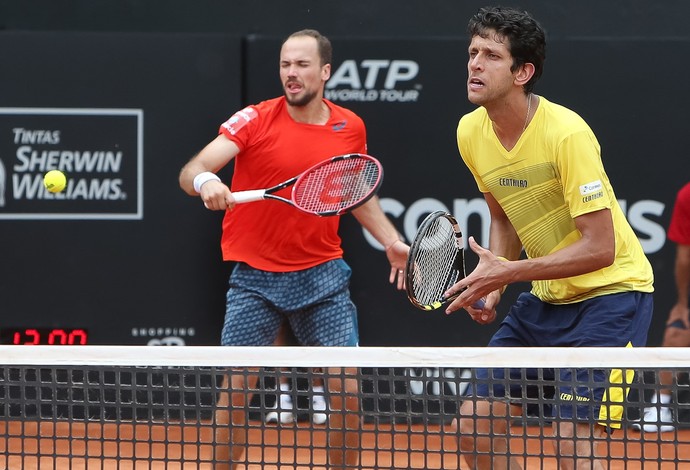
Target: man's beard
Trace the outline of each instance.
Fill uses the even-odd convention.
[[[300,98],[296,98],[286,92],[284,94],[288,103],[292,106],[301,107],[305,106],[312,102],[316,98],[317,94],[316,92],[308,92],[304,93]]]

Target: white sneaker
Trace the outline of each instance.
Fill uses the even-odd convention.
[[[277,402],[279,406],[274,405],[273,409],[277,411],[271,411],[265,415],[265,423],[275,423],[279,422],[283,424],[293,423],[295,419],[294,414],[292,399],[290,395],[285,393],[281,393]]]
[[[675,430],[673,422],[670,408],[666,406],[656,407],[658,406],[651,406],[644,409],[643,417],[632,425],[634,429],[646,432],[671,432]]]
[[[311,421],[315,424],[324,424],[327,420],[326,409],[326,402],[324,396],[319,394],[315,394],[312,396],[311,405],[312,414]]]

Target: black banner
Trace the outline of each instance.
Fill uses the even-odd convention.
[[[0,337],[5,344],[218,344],[223,320],[227,274],[219,249],[220,215],[205,210],[199,199],[187,196],[179,189],[177,177],[182,166],[217,134],[218,125],[240,106],[241,38],[223,34],[185,34],[55,33],[3,33],[0,37],[3,72],[0,76],[0,160],[3,164],[4,204],[0,204],[0,295],[2,299]],[[65,171],[69,184],[63,193],[51,194],[42,188],[42,174],[53,167]]]
[[[277,63],[282,38],[249,36],[243,49],[242,38],[223,34],[2,33],[0,53],[4,66],[0,79],[0,158],[3,201],[0,205],[0,296],[3,300],[0,336],[4,342],[34,342],[109,344],[218,344],[223,319],[228,268],[221,260],[219,245],[221,214],[204,210],[198,199],[184,195],[177,184],[179,170],[189,158],[215,137],[218,125],[243,106],[282,94]],[[413,39],[333,37],[334,61],[325,96],[359,113],[367,123],[369,152],[382,161],[386,174],[380,194],[382,206],[408,241],[427,212],[445,209],[457,216],[464,232],[488,244],[489,215],[483,198],[456,151],[455,131],[459,117],[473,108],[466,98],[466,40],[462,38],[421,38]],[[664,99],[652,92],[659,83],[654,74],[624,73],[643,56],[667,62],[689,50],[690,43],[678,40],[671,49],[656,40],[566,39],[551,40],[545,73],[535,91],[582,114],[602,143],[603,160],[623,208],[655,268],[657,312],[648,343],[659,345],[665,317],[675,298],[672,276],[674,249],[665,236],[675,192],[688,179],[681,141],[683,122],[676,110],[688,108],[690,97],[682,80],[664,80]],[[341,220],[346,259],[353,266],[352,294],[358,306],[362,345],[483,346],[496,327],[475,325],[466,315],[418,311],[388,281],[389,267],[381,247],[348,215]],[[55,167],[65,170],[70,181],[65,193],[47,194],[39,185],[43,171]],[[519,291],[529,288],[527,283],[509,287],[498,313],[503,316]],[[469,255],[468,270],[477,261]],[[229,179],[230,167],[220,174]]]
[[[478,242],[487,247],[490,218],[486,204],[458,154],[455,132],[459,118],[474,108],[466,97],[466,38],[409,39],[332,38],[335,59],[325,93],[328,98],[357,112],[367,123],[369,152],[381,160],[386,174],[380,194],[382,206],[407,240],[411,240],[423,216],[435,210],[447,210],[455,215],[466,235],[473,235]],[[639,54],[666,54],[659,45],[648,41],[615,41],[603,39],[590,41],[562,40],[551,41],[545,72],[535,91],[552,101],[574,109],[586,119],[600,140],[604,164],[617,192],[617,196],[654,267],[658,279],[672,279],[673,247],[666,244],[666,229],[675,192],[689,176],[682,159],[676,157],[681,151],[678,140],[654,138],[650,133],[659,127],[658,117],[673,112],[668,103],[638,90],[653,88],[652,76],[637,73],[621,81],[616,74],[638,60]],[[347,259],[354,271],[352,291],[360,313],[361,341],[363,345],[397,345],[484,346],[497,326],[479,326],[460,312],[448,317],[442,311],[422,312],[411,306],[404,295],[388,284],[388,264],[380,246],[350,217],[343,217],[342,230]],[[248,42],[248,102],[256,102],[281,93],[277,65],[282,38],[254,37]],[[657,282],[657,306],[660,312],[651,332],[650,344],[659,343],[665,315],[675,299],[671,282]],[[519,292],[530,288],[527,283],[510,286],[501,303],[498,316],[504,315]],[[682,82],[668,84],[675,99],[690,106],[690,95],[682,90]],[[662,131],[670,135],[682,135],[681,122],[672,122]],[[591,63],[607,64],[591,74]],[[467,265],[471,270],[476,260],[470,252]],[[688,49],[690,45],[681,41],[676,47]]]

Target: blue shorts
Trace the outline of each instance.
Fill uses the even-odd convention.
[[[349,284],[352,269],[341,259],[336,259],[305,270],[281,273],[258,270],[239,262],[231,272],[227,294],[225,319],[221,337],[221,345],[244,346],[264,346],[273,345],[283,322],[287,320],[297,341],[303,346],[356,346],[358,342],[357,310],[350,297]]]
[[[497,347],[641,347],[646,345],[648,331],[653,311],[653,297],[651,293],[627,292],[601,296],[574,304],[556,305],[546,303],[529,293],[522,293],[490,341],[488,346]],[[611,427],[618,427],[623,411],[621,406],[600,406],[603,400],[607,402],[622,402],[628,389],[611,386],[622,381],[622,373],[626,372],[626,381],[632,381],[632,371],[593,369],[529,369],[477,369],[477,387],[468,387],[468,393],[481,397],[495,397],[509,400],[542,395],[545,389],[558,372],[558,388],[553,390],[556,397],[550,411],[552,417],[588,420],[597,420]],[[509,380],[504,376],[509,371]],[[538,400],[543,403],[543,397]]]

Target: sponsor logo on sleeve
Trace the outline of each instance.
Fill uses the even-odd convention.
[[[579,186],[580,194],[584,196],[603,190],[602,182],[599,180],[598,180]]]
[[[583,185],[579,186],[580,193],[583,197],[582,199],[584,203],[590,202],[601,198],[604,196],[603,187],[601,180],[597,180]]]
[[[257,117],[258,115],[257,111],[251,107],[247,107],[232,115],[226,122],[221,125],[221,127],[227,130],[231,135],[235,135],[246,125],[253,119]]]

